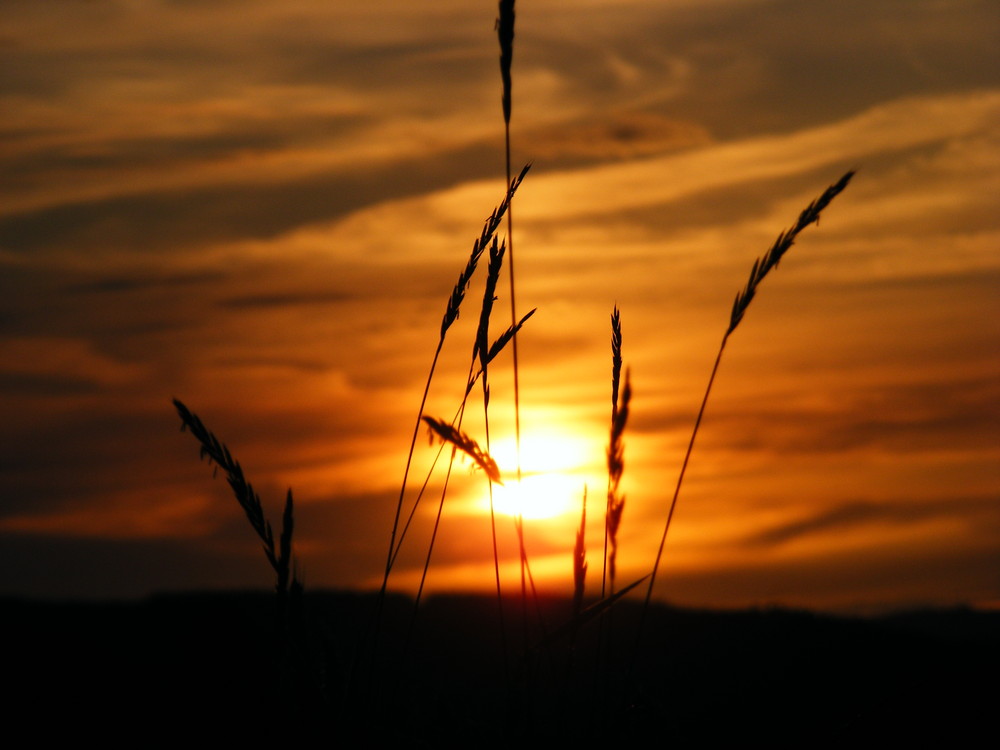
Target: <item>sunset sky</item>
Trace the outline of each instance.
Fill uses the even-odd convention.
[[[585,484],[591,578],[599,571],[610,408],[610,312],[619,305],[634,394],[626,438],[620,581],[649,571],[693,422],[736,294],[754,262],[809,202],[850,168],[858,174],[769,276],[726,348],[668,539],[655,595],[680,604],[724,607],[775,604],[846,612],[934,604],[1000,605],[1000,9],[989,0],[521,0],[518,4],[513,74],[512,161],[533,164],[514,202],[518,309],[538,308],[519,337],[524,494],[554,516],[527,521],[528,553],[543,592],[571,593],[571,553]],[[170,404],[180,398],[234,451],[276,522],[287,486],[296,493],[298,552],[306,588],[378,586],[414,422],[449,294],[486,217],[503,196],[503,131],[494,0],[282,0],[6,0],[0,15],[0,593],[52,597],[135,597],[158,591],[270,586],[270,568],[222,476],[214,478]],[[455,467],[430,577],[430,590],[491,590],[493,579],[486,478],[462,461]],[[444,349],[426,412],[450,420],[463,392],[482,292],[484,262]],[[491,371],[490,442],[510,493],[515,483],[511,360],[502,354]],[[436,472],[391,583],[413,591],[442,478]],[[517,585],[512,519],[499,518],[506,583]],[[481,396],[475,392],[463,429],[485,443]],[[421,430],[413,470],[419,484],[436,451]],[[499,287],[493,337],[509,324],[509,287]]]

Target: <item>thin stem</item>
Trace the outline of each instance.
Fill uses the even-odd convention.
[[[701,403],[675,488],[662,534],[653,569],[651,573],[639,625],[639,637],[641,638],[642,628],[649,605],[665,543],[691,454],[719,366],[729,335],[728,331],[723,338]]]
[[[426,475],[405,523],[399,535],[396,546],[393,552],[392,561],[392,565],[394,566],[420,503],[426,491],[438,461],[443,453],[445,446],[443,442],[439,447],[438,451],[431,463]],[[446,492],[448,483],[447,477],[443,488]],[[448,474],[450,477],[451,464],[449,464]]]
[[[458,449],[452,445],[451,455],[436,515],[421,577],[413,608],[403,652],[405,658],[408,653],[419,609],[433,551],[443,512],[443,508],[451,473]]]
[[[412,434],[402,483],[396,508],[384,576],[379,595],[380,600],[384,597],[394,558],[395,542],[405,491],[415,449],[415,445],[420,428],[421,421],[429,394],[429,390],[444,341],[443,334],[438,342],[425,385]]]
[[[382,616],[388,581],[398,550],[396,543],[396,537],[403,504],[406,487],[421,421],[438,360],[443,346],[445,336],[443,330],[438,342],[425,384],[412,435],[395,514],[383,579],[376,601],[370,632],[371,648],[369,674],[374,674],[377,656]],[[351,681],[354,682],[356,675],[352,667]],[[358,664],[355,659],[355,669]],[[402,538],[399,543],[401,547]]]
[[[411,634],[416,619],[416,615],[419,608],[432,555],[454,464],[457,453],[457,447],[453,445],[442,488],[439,504],[425,561],[420,583],[414,604],[414,610],[409,629]],[[466,387],[466,394],[463,398],[455,417],[452,422],[460,431],[462,423],[470,389]],[[470,363],[467,384],[471,384],[473,380],[472,372],[474,367],[475,358]],[[443,450],[444,443],[435,458],[435,465]],[[421,497],[430,477],[430,472],[421,491]],[[408,632],[407,645],[411,637]]]
[[[515,329],[512,341],[515,425],[515,448],[517,485],[520,491],[522,481],[520,413],[519,375],[519,362],[517,332]],[[522,620],[525,630],[525,637],[527,640],[527,599],[526,578],[527,556],[524,538],[524,522],[522,509],[519,505],[515,521],[519,544],[522,609]],[[518,318],[516,304],[512,209],[512,204],[507,211],[508,272],[510,293],[511,326],[516,326]],[[512,172],[511,165],[510,110],[510,87],[508,82],[505,92],[505,166],[506,183],[510,185]],[[509,59],[507,73],[509,81]]]
[[[499,556],[496,529],[493,484],[488,478],[490,508],[491,530],[499,620],[501,640],[501,646],[504,672],[508,685],[510,685],[509,664],[505,622],[499,566]],[[489,395],[486,373],[484,368],[482,380],[484,400],[485,443],[488,454],[490,450],[490,439],[488,409]]]
[[[723,337],[699,411],[685,455],[672,499],[650,579],[640,620],[638,636],[641,640],[642,628],[649,606],[657,572],[661,559],[667,535],[697,434],[728,337],[735,331],[754,297],[759,286],[770,271],[776,268],[784,255],[792,246],[800,233],[811,224],[818,223],[821,213],[837,195],[844,190],[854,175],[854,171],[848,171],[834,184],[830,186],[801,212],[795,224],[789,229],[780,233],[773,244],[764,255],[755,260],[745,287],[737,293],[733,304],[729,325]],[[633,656],[633,663],[638,651],[638,641]]]

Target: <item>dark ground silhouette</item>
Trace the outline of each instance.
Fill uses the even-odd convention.
[[[717,612],[654,608],[634,668],[628,668],[639,607],[625,601],[613,611],[612,631],[621,636],[599,670],[595,642],[601,626],[595,623],[539,652],[528,675],[515,655],[524,652],[518,606],[509,604],[511,678],[505,680],[497,631],[495,599],[466,596],[433,597],[422,608],[406,661],[398,661],[412,604],[402,596],[388,599],[379,666],[364,656],[355,662],[355,647],[371,619],[373,596],[314,592],[306,596],[307,636],[288,660],[274,644],[274,597],[261,593],[168,595],[132,603],[60,603],[5,599],[0,604],[8,656],[4,672],[11,696],[4,700],[9,734],[23,730],[32,740],[99,741],[118,745],[156,738],[243,741],[303,739],[354,746],[406,740],[411,746],[496,745],[527,738],[593,745],[600,740],[639,741],[651,734],[655,741],[692,747],[717,742],[765,742],[771,745],[804,747],[971,740],[995,728],[1000,660],[1000,613],[967,610],[923,611],[866,619],[844,618],[781,610]],[[564,621],[571,604],[553,600],[542,605],[547,622]]]

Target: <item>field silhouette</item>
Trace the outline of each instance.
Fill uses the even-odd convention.
[[[421,746],[497,746],[515,740],[592,743],[640,741],[653,735],[687,746],[758,741],[788,747],[972,742],[991,735],[996,701],[995,676],[1000,665],[1000,614],[962,610],[925,611],[862,619],[780,610],[712,612],[653,606],[648,625],[651,634],[630,689],[605,695],[580,674],[594,656],[592,640],[581,638],[572,657],[577,670],[563,661],[537,676],[531,712],[511,712],[504,685],[496,680],[495,602],[489,597],[460,596],[433,597],[424,604],[416,647],[377,711],[360,712],[349,703],[318,708],[308,690],[298,697],[271,653],[273,595],[249,592],[158,596],[134,603],[48,603],[6,599],[0,603],[9,650],[5,675],[16,690],[7,701],[8,729],[38,741],[76,741],[90,737],[117,744],[160,739],[249,742],[309,739],[329,745],[364,746],[399,741]],[[309,595],[310,619],[327,640],[326,660],[332,669],[350,661],[376,596],[318,591]],[[412,600],[388,598],[386,632],[400,634],[409,616]],[[634,624],[640,606],[625,601],[614,615],[622,625]],[[544,601],[546,612],[571,612],[570,600]]]

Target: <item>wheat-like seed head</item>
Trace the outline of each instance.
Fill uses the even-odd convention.
[[[614,589],[618,544],[618,533],[624,509],[625,498],[619,494],[619,485],[624,469],[624,451],[623,436],[628,417],[631,396],[630,375],[626,369],[624,388],[620,391],[620,381],[622,362],[622,329],[620,312],[616,304],[611,315],[612,383],[612,410],[610,435],[607,453],[607,460],[609,476],[605,514],[605,551],[608,571],[612,590]]]
[[[514,0],[499,0],[499,17],[496,24],[501,51],[500,63],[503,86],[503,94],[502,103],[505,122],[509,125],[511,114],[511,67],[513,50],[514,28],[515,15],[514,10]]]
[[[188,429],[200,444],[200,458],[206,458],[224,471],[238,503],[243,509],[252,527],[262,542],[266,558],[277,574],[277,590],[282,595],[291,587],[300,586],[294,574],[292,552],[292,537],[294,526],[294,509],[292,491],[288,489],[282,520],[282,530],[276,548],[271,524],[265,519],[259,496],[245,477],[241,466],[232,456],[229,450],[181,401],[174,399],[173,403],[182,421],[182,430]]]
[[[491,481],[502,485],[499,469],[493,458],[479,446],[478,442],[459,429],[444,421],[430,416],[423,416],[423,420],[431,430],[435,434],[443,441],[452,444],[472,459],[478,466],[484,470]]]
[[[614,420],[618,405],[619,385],[622,362],[621,350],[622,346],[622,333],[621,328],[620,311],[616,305],[611,316],[612,337],[611,341],[612,351],[612,394],[611,398],[612,406],[612,420]]]
[[[781,233],[768,251],[754,262],[748,281],[744,289],[737,293],[732,309],[730,323],[726,333],[726,337],[734,331],[741,321],[756,292],[758,286],[769,272],[778,265],[783,256],[793,244],[798,234],[809,225],[819,221],[820,212],[847,186],[855,171],[848,171],[838,182],[831,186],[817,199],[801,212],[795,225],[787,231]]]
[[[486,359],[488,365],[493,361],[512,339],[514,335],[520,331],[524,324],[538,309],[534,308],[523,316],[519,322],[514,326],[509,326],[504,333],[497,338],[490,347]],[[480,367],[469,380],[466,387],[466,397],[470,394],[475,384],[482,375],[483,371]],[[479,352],[477,339],[475,353]]]
[[[489,363],[489,323],[494,303],[496,299],[496,288],[499,278],[506,246],[494,236],[490,251],[490,256],[482,307],[473,356],[479,356],[480,368],[484,373]]]
[[[442,340],[447,331],[459,316],[459,309],[462,303],[481,256],[495,234],[501,223],[519,186],[530,168],[530,164],[525,166],[517,177],[512,180],[502,201],[485,221],[479,238],[475,240],[465,268],[461,273],[454,287],[448,302],[446,310],[442,320],[440,335]]]

